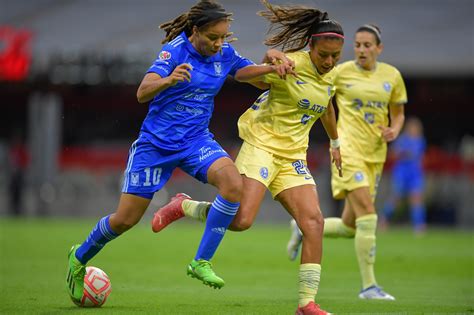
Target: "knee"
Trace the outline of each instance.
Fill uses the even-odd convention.
[[[410,196],[410,202],[412,206],[418,206],[422,205],[423,202],[421,194],[414,194]]]
[[[249,218],[245,218],[236,216],[229,227],[232,231],[244,231],[248,229],[252,226],[253,220]]]
[[[301,230],[304,235],[308,235],[314,233],[318,235],[322,235],[324,228],[324,219],[322,214],[320,211],[316,211],[312,213],[307,215],[306,215],[300,219],[299,225]]]
[[[320,209],[318,207],[317,211],[315,211],[309,215],[307,220],[313,227],[320,228],[322,229],[324,226],[324,218]]]
[[[114,214],[110,216],[109,223],[112,230],[118,234],[121,234],[132,228],[132,227],[138,223],[139,219],[138,219],[134,217],[122,217],[116,214]]]
[[[243,184],[241,176],[239,175],[238,177],[232,178],[228,181],[221,187],[219,187],[219,192],[222,197],[227,200],[231,202],[240,202],[242,195],[243,188]]]

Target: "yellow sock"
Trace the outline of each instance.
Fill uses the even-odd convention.
[[[300,265],[299,276],[299,306],[302,307],[306,306],[309,302],[314,301],[318,290],[320,280],[321,266],[320,264],[309,263],[305,263]]]
[[[375,235],[377,223],[377,214],[368,214],[370,215],[365,215],[356,219],[355,248],[357,259],[358,259],[359,267],[361,273],[363,289],[365,289],[376,284],[374,272],[374,267],[376,252],[376,235]]]
[[[327,237],[338,238],[336,237],[352,238],[355,236],[356,230],[344,224],[341,218],[327,218],[325,219],[324,230],[324,236]]]
[[[188,200],[184,200],[182,203],[182,207],[184,212],[187,217],[189,217],[205,222],[206,220],[207,215],[207,211],[210,207],[211,203],[203,201]]]

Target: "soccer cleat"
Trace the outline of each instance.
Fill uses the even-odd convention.
[[[80,303],[83,295],[84,287],[84,279],[86,271],[86,266],[79,261],[76,257],[75,254],[80,245],[78,244],[71,247],[68,256],[68,270],[67,274],[66,283],[68,290],[70,296],[73,301]]]
[[[170,202],[155,212],[154,216],[152,220],[152,229],[155,233],[159,232],[171,223],[185,216],[185,214],[182,207],[182,203],[184,200],[191,199],[191,197],[183,193],[178,193],[172,198]]]
[[[361,290],[359,294],[359,298],[361,299],[376,300],[388,300],[392,301],[396,299],[391,295],[382,290],[382,288],[376,285],[375,285],[365,289]]]
[[[321,310],[319,305],[312,301],[311,301],[304,307],[298,307],[295,313],[295,315],[331,315],[331,313],[329,313],[323,310]]]
[[[216,275],[212,269],[212,265],[209,261],[202,259],[194,260],[188,265],[187,270],[187,274],[194,278],[201,280],[204,284],[214,288],[219,288],[218,289],[222,288],[225,284],[224,280]]]
[[[290,224],[291,234],[290,239],[287,245],[287,252],[288,256],[291,261],[294,261],[298,255],[300,246],[302,241],[302,235],[297,224],[295,220],[291,219]]]

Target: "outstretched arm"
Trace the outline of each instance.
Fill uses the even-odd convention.
[[[239,82],[252,82],[261,81],[263,76],[267,74],[272,73],[276,71],[276,65],[262,64],[264,65],[250,65],[240,69],[235,73],[234,79]]]
[[[279,78],[286,79],[286,74],[297,75],[295,71],[294,72],[295,65],[294,61],[286,57],[284,53],[278,50],[274,49],[268,49],[264,57],[262,65],[252,65],[239,69],[236,73],[234,77],[237,81],[242,82],[253,82],[252,84],[258,81],[261,81],[261,77],[267,74],[275,72],[281,77]]]
[[[295,65],[294,61],[287,57],[284,52],[273,48],[267,50],[264,57],[262,61],[264,63],[270,63],[274,64],[278,63],[282,63],[286,64],[290,66],[294,69]]]
[[[320,118],[323,125],[327,134],[330,139],[330,150],[333,164],[334,162],[339,172],[339,176],[342,177],[342,161],[340,151],[340,145],[338,137],[337,128],[336,117],[334,107],[332,103],[332,98],[329,102],[328,107],[324,114]]]

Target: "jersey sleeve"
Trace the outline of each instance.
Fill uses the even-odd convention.
[[[256,64],[252,61],[246,58],[241,56],[229,43],[228,45],[228,49],[230,49],[231,58],[231,63],[232,63],[230,72],[228,73],[232,76],[234,76],[236,72],[240,69],[245,67],[249,65],[252,65]]]
[[[170,75],[176,66],[177,62],[177,51],[171,51],[171,45],[165,45],[162,49],[153,63],[148,70],[147,73],[156,73],[162,77],[166,77]]]
[[[281,80],[278,75],[278,74],[272,72],[272,73],[267,74],[263,76],[263,82],[270,84],[277,82],[279,82],[279,80]]]
[[[394,83],[393,90],[390,101],[390,103],[395,104],[403,104],[407,103],[407,94],[404,82],[400,72],[396,71]]]

